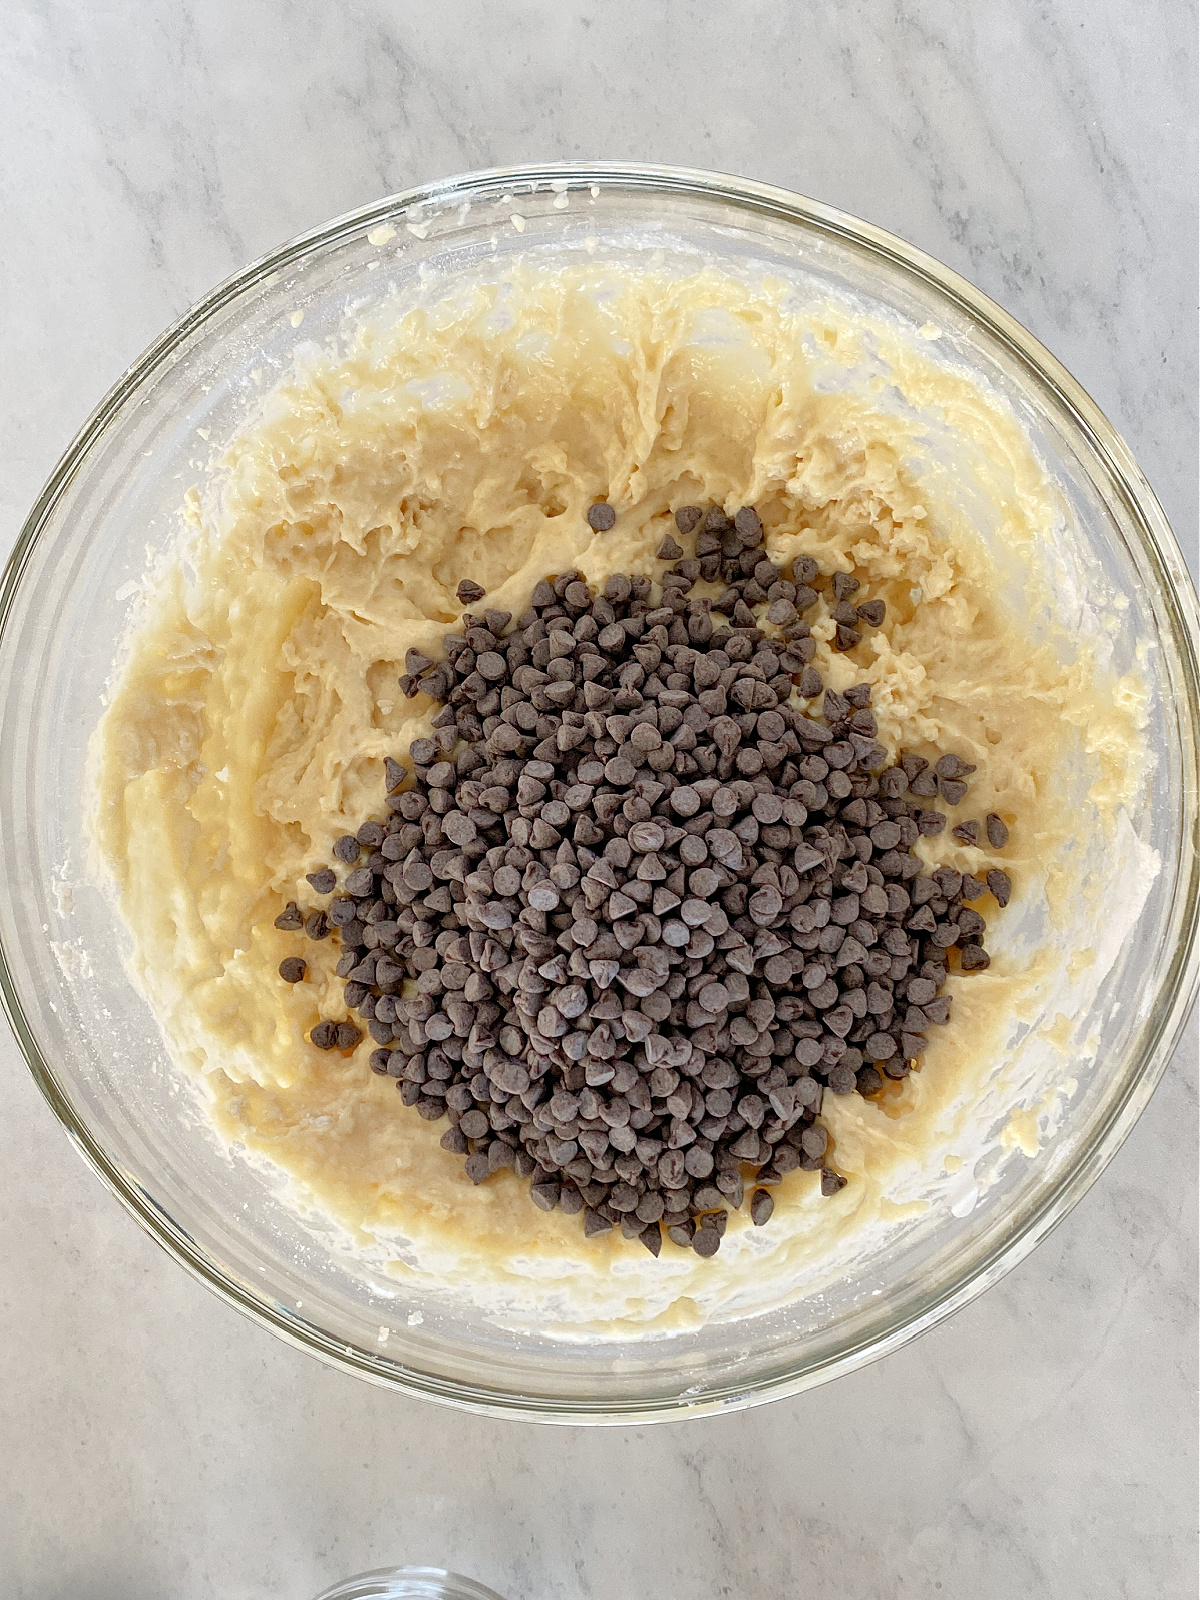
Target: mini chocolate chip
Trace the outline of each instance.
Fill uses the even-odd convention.
[[[756,510],[752,507],[742,507],[734,516],[734,527],[745,545],[753,547],[760,543],[762,535],[762,523]]]
[[[397,791],[407,775],[407,770],[402,764],[388,755],[385,759],[385,791],[390,795]]]
[[[1009,830],[1000,816],[993,812],[988,812],[985,819],[985,826],[989,844],[995,849],[1003,849],[1009,841]]]
[[[456,594],[460,604],[465,606],[474,604],[485,597],[487,591],[478,584],[467,578],[463,578],[459,583],[456,590]]]
[[[307,968],[307,964],[302,957],[284,957],[279,966],[279,974],[284,981],[290,984],[294,984],[304,980]]]
[[[753,1225],[762,1226],[768,1222],[774,1210],[774,1199],[767,1190],[758,1187],[751,1196],[750,1212]]]
[[[304,919],[295,901],[289,901],[284,910],[274,921],[274,927],[286,931],[299,931],[304,925]]]
[[[611,530],[616,521],[616,513],[613,507],[604,501],[597,501],[588,508],[587,515],[587,520],[592,529],[597,532],[605,532]]]
[[[993,868],[988,871],[986,875],[987,888],[993,895],[1000,907],[1004,907],[1008,904],[1011,894],[1011,881],[1008,874],[1001,869]]]
[[[965,762],[957,754],[947,753],[940,757],[936,763],[935,770],[939,778],[961,779],[977,771],[975,765]]]
[[[856,1088],[861,1095],[866,1096],[879,1092],[883,1085],[883,1078],[875,1066],[869,1064],[861,1067],[858,1071],[856,1077]]]

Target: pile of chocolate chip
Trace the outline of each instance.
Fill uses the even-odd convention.
[[[371,1069],[396,1080],[403,1104],[450,1125],[442,1140],[475,1182],[513,1166],[542,1210],[582,1211],[588,1236],[619,1227],[658,1254],[663,1225],[674,1242],[711,1256],[751,1182],[751,1220],[764,1224],[773,1209],[768,1187],[794,1168],[818,1172],[825,1195],[843,1187],[821,1112],[824,1093],[874,1095],[919,1064],[927,1029],[950,1018],[942,988],[953,950],[962,972],[985,968],[984,919],[970,904],[988,893],[1006,905],[1010,879],[997,867],[982,880],[945,868],[926,876],[911,846],[947,825],[933,798],[960,804],[973,766],[950,754],[931,765],[907,752],[889,768],[863,682],[840,694],[823,687],[806,616],[825,582],[808,557],[784,571],[765,557],[757,512],[684,507],[674,515],[679,534],[696,536],[694,556],[667,534],[659,599],[648,576],[612,575],[597,596],[575,571],[539,582],[523,616],[487,609],[445,637],[442,662],[410,650],[401,686],[444,705],[404,764],[386,762],[387,812],[334,846],[347,874],[327,909],[302,913],[293,901],[276,925],[341,938],[345,999],[376,1040]],[[838,572],[831,581],[837,647],[848,650],[885,615],[882,600],[852,604],[858,581]],[[321,1048],[350,1050],[362,1036],[353,1023],[321,1021],[310,1035]],[[990,813],[984,827],[993,848],[1008,840],[1003,820]],[[320,896],[338,887],[330,866],[308,878]],[[279,969],[288,982],[303,976],[304,961],[290,956]],[[464,580],[459,601],[476,605],[485,591]],[[698,581],[725,586],[709,599],[691,596]],[[978,822],[953,830],[975,844]]]

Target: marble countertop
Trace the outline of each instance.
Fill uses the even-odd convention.
[[[39,1097],[7,1032],[0,1041],[0,1360],[0,1591],[10,1600],[305,1600],[343,1574],[388,1562],[445,1562],[516,1600],[684,1600],[712,1596],[901,1597],[1185,1597],[1196,1590],[1196,1035],[1193,1027],[1141,1123],[1099,1183],[1035,1255],[966,1311],[891,1359],[800,1398],[702,1423],[587,1431],[488,1421],[390,1395],[323,1368],[224,1307],[160,1253],[84,1168]],[[406,7],[383,0],[241,0],[143,7],[9,0],[0,68],[4,208],[1,544],[5,551],[57,455],[86,413],[145,344],[209,286],[287,236],[414,181],[508,161],[598,156],[712,167],[790,186],[896,231],[972,278],[1042,338],[1089,389],[1129,441],[1196,559],[1195,48],[1190,10],[1175,0],[989,0],[862,0],[820,8],[761,0],[721,8],[683,1]]]

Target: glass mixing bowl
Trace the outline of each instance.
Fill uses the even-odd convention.
[[[797,1391],[893,1350],[981,1292],[1024,1257],[1086,1191],[1130,1131],[1169,1059],[1189,1006],[1197,903],[1196,596],[1164,514],[1124,443],[1064,369],[1008,315],[956,275],[884,232],[786,192],[710,174],[647,167],[570,165],[471,174],[392,197],[294,240],[217,288],[168,330],[123,377],[71,444],[29,516],[5,575],[0,606],[0,824],[5,872],[0,891],[0,985],[13,1028],[39,1086],[81,1153],[144,1227],[203,1283],[290,1342],[351,1373],[472,1409],[570,1421],[616,1421],[703,1413]],[[1149,738],[1159,761],[1133,829],[1162,865],[1088,1019],[1098,1046],[1055,1136],[1034,1161],[1018,1155],[1000,1165],[973,1207],[948,1202],[860,1275],[778,1310],[653,1338],[574,1343],[505,1331],[465,1304],[448,1307],[367,1268],[285,1207],[262,1177],[217,1144],[120,959],[124,935],[111,903],[85,877],[85,755],[148,556],[171,545],[183,494],[202,472],[200,457],[235,431],[248,400],[287,370],[298,342],[331,335],[349,310],[436,272],[449,285],[482,262],[530,251],[634,261],[682,252],[735,271],[776,272],[816,295],[849,297],[928,340],[1010,402],[1064,500],[1086,568],[1126,596],[1111,647],[1119,671],[1149,645]]]

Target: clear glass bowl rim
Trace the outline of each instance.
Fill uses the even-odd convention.
[[[351,1576],[323,1591],[315,1600],[397,1600],[406,1595],[415,1600],[502,1600],[495,1591],[470,1578],[443,1568],[405,1566],[371,1569]]]
[[[163,332],[122,375],[72,439],[27,516],[0,581],[0,636],[7,628],[26,564],[60,499],[87,463],[89,452],[122,415],[126,406],[191,334],[249,288],[343,237],[389,221],[411,206],[498,197],[511,187],[547,186],[557,180],[723,201],[747,214],[799,225],[870,252],[973,318],[1033,376],[1104,466],[1153,573],[1182,676],[1191,730],[1200,729],[1199,609],[1194,585],[1167,517],[1124,440],[1066,368],[1019,322],[959,274],[885,230],[791,191],[716,172],[640,163],[563,162],[482,169],[401,191],[300,234],[217,285]],[[1128,1136],[1166,1069],[1196,997],[1200,973],[1194,958],[1200,900],[1197,773],[1184,762],[1174,922],[1179,931],[1139,1040],[1139,1061],[1090,1144],[1081,1148],[1003,1242],[930,1292],[923,1309],[876,1337],[860,1340],[827,1358],[697,1399],[678,1397],[564,1402],[468,1384],[386,1364],[320,1330],[298,1325],[267,1297],[254,1295],[233,1280],[130,1180],[78,1116],[26,1019],[6,953],[0,943],[0,1000],[36,1084],[85,1161],[155,1241],[220,1298],[300,1350],[371,1381],[482,1414],[564,1423],[637,1423],[721,1412],[800,1392],[891,1353],[970,1302],[1024,1259],[1076,1205]]]

